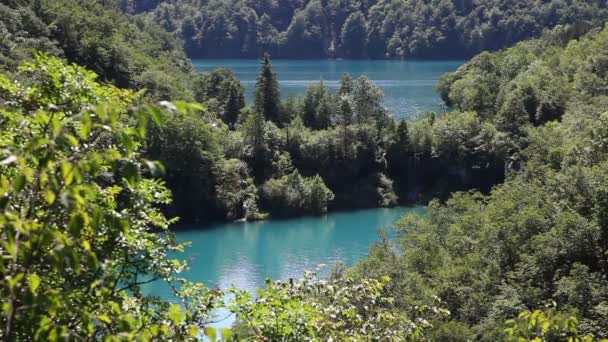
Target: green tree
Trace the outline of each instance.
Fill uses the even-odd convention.
[[[261,198],[262,208],[277,216],[291,216],[305,214],[319,215],[326,212],[329,203],[334,197],[332,191],[326,186],[321,177],[317,176],[309,178],[302,177],[298,171],[294,171],[279,178],[273,178],[266,182],[261,189]]]
[[[247,146],[247,158],[252,169],[252,174],[257,185],[263,182],[272,176],[272,153],[268,138],[269,123],[264,120],[264,115],[250,108],[246,108],[242,114],[245,118],[241,128],[240,129],[243,133],[245,137],[245,142]]]
[[[341,42],[346,56],[352,58],[359,58],[364,57],[367,41],[367,25],[363,13],[359,12],[355,12],[350,15],[345,22],[341,32]]]
[[[197,80],[195,84],[195,99],[199,102],[204,103],[213,100],[217,101],[218,105],[218,112],[215,114],[222,119],[229,127],[234,128],[238,120],[240,111],[245,107],[245,99],[244,94],[245,90],[241,83],[235,76],[231,70],[225,69],[218,69],[211,72],[202,74]]]
[[[321,82],[311,84],[306,91],[304,98],[304,105],[302,118],[306,126],[316,129],[327,129],[331,124],[331,120],[333,113],[332,98],[328,88]]]
[[[38,340],[45,341],[104,339],[108,340],[165,339],[196,340],[201,322],[207,319],[218,298],[200,285],[192,286],[177,276],[187,265],[168,258],[169,253],[183,249],[168,229],[170,222],[157,207],[170,201],[170,193],[155,176],[163,170],[159,163],[142,159],[140,148],[144,141],[148,119],[162,122],[161,109],[150,107],[148,111],[137,110],[129,114],[138,97],[136,93],[97,83],[92,72],[39,54],[33,62],[22,65],[19,71],[33,81],[25,83],[14,82],[0,74],[0,111],[2,130],[3,159],[0,168],[0,179],[3,195],[3,209],[0,215],[0,274],[0,296],[4,304],[0,313],[1,338],[8,341]],[[185,306],[174,305],[143,293],[140,286],[155,280],[183,283],[177,294]]]
[[[351,95],[342,95],[338,100],[337,118],[336,120],[341,130],[342,139],[342,149],[345,156],[350,155],[346,152],[349,151],[350,141],[350,134],[349,127],[353,122],[354,115],[353,110],[353,101]]]
[[[260,336],[273,340],[295,341],[300,340],[319,340],[354,341],[379,339],[387,341],[421,341],[425,339],[425,333],[433,326],[431,322],[443,319],[448,313],[440,303],[420,306],[409,319],[401,314],[392,314],[389,309],[392,299],[384,295],[384,289],[390,279],[386,278],[356,281],[349,278],[340,278],[327,281],[319,281],[313,273],[307,273],[304,278],[298,281],[280,282],[267,281],[267,287],[259,291],[257,298],[253,299],[250,293],[234,290],[235,299],[231,308],[237,314],[237,318],[243,326],[241,338]]]
[[[272,68],[271,60],[269,55],[265,53],[262,63],[261,70],[256,83],[255,100],[255,110],[260,113],[263,114],[265,119],[273,122],[278,125],[282,124],[280,105],[280,94],[278,80]]]
[[[186,115],[177,112],[170,115],[165,125],[151,130],[148,140],[148,157],[161,161],[165,165],[170,166],[164,178],[172,192],[174,196],[174,201],[169,207],[171,212],[181,218],[186,222],[206,221],[225,218],[218,210],[217,201],[215,197],[216,173],[223,157],[220,141],[219,133],[198,114],[190,113]]]
[[[340,85],[337,92],[337,95],[340,96],[348,95],[352,93],[354,89],[354,82],[351,75],[348,73],[343,73],[340,80]]]

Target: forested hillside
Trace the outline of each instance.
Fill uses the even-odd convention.
[[[608,29],[597,30],[577,39],[569,40],[576,33],[560,27],[541,39],[522,43],[503,52],[481,54],[454,73],[446,75],[438,86],[445,99],[461,110],[475,111],[484,123],[494,125],[506,155],[512,157],[511,174],[504,184],[496,186],[489,196],[473,193],[454,194],[446,204],[430,203],[428,218],[406,217],[397,226],[400,238],[394,243],[387,241],[374,247],[369,258],[358,266],[355,273],[367,277],[390,276],[393,280],[388,290],[400,307],[409,307],[435,295],[445,300],[451,314],[450,321],[435,327],[432,336],[441,341],[464,341],[468,340],[495,341],[508,339],[501,322],[520,311],[548,305],[579,317],[581,331],[608,336],[608,224],[607,220],[608,128],[607,104],[608,96],[607,58]],[[561,341],[566,339],[544,336],[543,341]]]
[[[21,62],[31,58],[33,49],[68,59],[70,62],[85,66],[99,74],[102,80],[109,81],[122,88],[137,89],[146,89],[148,96],[159,99],[172,99],[193,100],[192,85],[194,81],[190,61],[183,52],[182,43],[159,26],[141,19],[125,15],[116,7],[105,1],[30,0],[2,0],[0,4],[0,69],[13,72]]]
[[[604,1],[447,2],[421,1],[343,2],[125,2],[82,0],[13,0],[0,3],[0,259],[0,340],[13,341],[199,341],[203,335],[213,342],[220,334],[225,341],[607,341],[608,326],[608,28],[591,26],[606,13]],[[233,288],[230,295],[181,278],[187,263],[170,258],[185,248],[169,229],[179,215],[185,222],[323,213],[333,207],[388,206],[427,197],[450,198],[431,202],[426,217],[408,216],[397,223],[395,241],[385,234],[366,259],[350,271],[338,267],[322,282],[309,272],[301,279],[266,283],[256,296]],[[569,23],[499,53],[482,53],[455,72],[444,76],[436,88],[454,111],[440,116],[430,113],[410,122],[394,120],[382,106],[382,92],[368,78],[345,75],[334,93],[322,82],[312,84],[303,96],[282,98],[269,55],[262,59],[253,106],[245,106],[243,86],[232,72],[223,69],[196,76],[176,39],[149,19],[196,40],[186,46],[207,56],[226,51],[261,52],[259,38],[277,56],[306,57],[318,56],[373,57],[371,51],[390,56],[452,56],[450,48],[466,53],[501,47],[560,23]],[[215,331],[213,311],[220,306],[238,317],[233,328]],[[165,282],[179,305],[146,293],[145,285],[153,281]],[[266,31],[242,29],[248,23],[259,24]],[[472,188],[487,191],[458,193],[452,191]]]
[[[245,106],[243,86],[229,70],[220,70],[204,74],[195,74],[179,43],[156,25],[120,12],[112,2],[81,1],[73,2],[43,0],[39,1],[12,1],[0,6],[4,14],[0,20],[0,27],[4,32],[1,51],[3,69],[19,78],[28,76],[15,70],[21,62],[32,58],[34,48],[95,70],[102,80],[123,88],[145,91],[144,100],[194,100],[205,105],[202,109],[185,115],[177,115],[162,128],[152,125],[145,150],[146,157],[159,160],[168,166],[165,178],[175,200],[165,208],[166,213],[180,217],[182,223],[273,216],[294,216],[323,213],[329,209],[388,206],[415,202],[425,197],[446,196],[450,190],[474,187],[488,190],[501,176],[502,164],[498,157],[490,167],[470,173],[477,164],[486,165],[487,150],[479,149],[478,157],[463,159],[452,153],[444,153],[442,159],[433,154],[432,133],[425,122],[435,121],[434,115],[411,127],[411,142],[407,122],[397,123],[382,107],[382,92],[367,78],[353,80],[346,75],[339,91],[332,94],[325,84],[314,84],[301,97],[281,98],[277,81],[282,76],[274,74],[269,59],[261,69],[255,106],[251,108]],[[458,170],[466,170],[464,177],[454,176],[443,167],[453,162]],[[468,121],[469,134],[473,134],[481,128]]]
[[[485,50],[496,50],[507,47],[527,38],[539,36],[543,30],[562,24],[578,24],[589,27],[599,24],[608,16],[606,1],[598,0],[532,0],[364,0],[155,0],[118,0],[123,10],[130,13],[142,13],[150,22],[158,23],[170,32],[174,32],[185,41],[186,50],[191,57],[218,58],[257,58],[267,51],[275,58],[374,58],[459,58],[468,57]]]

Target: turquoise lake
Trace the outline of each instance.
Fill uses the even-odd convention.
[[[181,275],[192,281],[201,282],[211,288],[228,289],[234,287],[255,293],[256,289],[264,286],[267,278],[276,280],[294,278],[301,278],[305,271],[317,271],[321,277],[332,269],[333,264],[342,263],[350,267],[368,255],[369,247],[379,240],[378,230],[382,228],[390,228],[399,218],[408,213],[425,214],[427,208],[421,207],[406,208],[398,207],[328,213],[324,216],[254,222],[226,223],[201,227],[195,226],[183,228],[176,232],[176,237],[179,242],[189,241],[191,244],[185,251],[173,256],[188,261],[191,269]],[[144,291],[170,301],[175,299],[167,285],[159,282],[146,285]],[[236,318],[225,309],[221,309],[214,312],[217,322],[211,325],[216,328],[230,327]],[[327,265],[318,269],[321,264]]]
[[[466,61],[384,61],[350,60],[273,60],[274,71],[278,74],[282,96],[303,94],[311,82],[323,80],[328,87],[335,90],[338,86],[340,77],[344,73],[349,73],[354,77],[365,75],[375,82],[383,91],[385,95],[385,107],[396,117],[412,118],[421,113],[429,111],[443,112],[444,108],[440,99],[435,90],[436,82],[442,74],[455,70]],[[221,60],[199,59],[193,61],[194,67],[200,71],[207,71],[222,67],[231,69],[242,82],[246,89],[247,101],[251,104],[256,80],[259,70],[259,60]]]
[[[240,289],[254,291],[263,285],[266,278],[277,279],[300,278],[305,270],[315,270],[319,264],[327,264],[326,271],[330,271],[330,266],[340,262],[350,266],[367,255],[370,245],[379,240],[378,229],[388,228],[403,215],[409,212],[424,214],[426,208],[420,207],[409,208],[399,207],[328,213],[324,216],[242,223],[226,223],[180,230],[176,233],[178,242],[190,241],[191,245],[185,252],[175,256],[189,261],[191,269],[183,275],[191,280],[205,283],[208,287],[225,289],[234,286]],[[147,288],[153,293],[167,299],[172,297],[169,288],[159,283]]]
[[[227,289],[233,287],[253,292],[264,285],[266,279],[300,278],[306,270],[316,270],[320,264],[326,265],[319,273],[328,272],[334,264],[341,263],[351,266],[368,255],[369,247],[379,240],[378,229],[390,228],[400,217],[409,212],[425,214],[425,207],[407,208],[400,207],[329,213],[322,216],[258,222],[226,223],[203,226],[182,227],[176,234],[178,241],[192,243],[185,252],[175,256],[189,261],[191,269],[183,275],[192,281],[201,282],[212,288]],[[427,111],[443,112],[441,102],[434,89],[436,82],[443,73],[456,70],[464,61],[298,61],[274,60],[273,65],[279,77],[282,96],[303,94],[311,82],[322,80],[332,89],[337,89],[342,74],[348,72],[354,77],[365,75],[381,87],[385,94],[385,106],[394,116],[410,118]],[[221,67],[232,69],[246,87],[247,100],[251,102],[260,63],[255,60],[194,60],[193,65],[200,71],[206,71]],[[154,282],[145,288],[149,292],[169,300],[174,299],[167,285]],[[229,317],[213,326],[227,328],[235,319],[223,310],[216,313],[218,317]]]

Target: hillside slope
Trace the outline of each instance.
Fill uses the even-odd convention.
[[[456,194],[445,204],[431,203],[427,218],[406,217],[397,225],[401,237],[396,246],[386,243],[374,247],[368,260],[358,266],[357,273],[364,277],[389,275],[394,281],[390,293],[399,300],[398,306],[404,308],[420,303],[421,298],[437,296],[447,301],[452,321],[439,325],[434,332],[436,340],[449,341],[479,340],[484,341],[506,340],[501,322],[520,311],[549,305],[580,318],[582,332],[608,336],[608,186],[608,113],[608,77],[606,65],[608,58],[608,28],[592,32],[578,39],[563,40],[571,35],[561,28],[541,39],[525,42],[503,52],[481,54],[454,73],[446,76],[440,85],[445,98],[463,110],[477,111],[484,122],[493,123],[500,133],[494,136],[504,145],[514,161],[521,165],[521,171],[514,167],[505,183],[496,187],[488,197],[473,192]],[[445,116],[462,115],[456,112]]]
[[[149,21],[160,24],[169,31],[175,32],[184,39],[188,53],[193,57],[218,58],[258,58],[263,51],[268,51],[276,58],[443,58],[462,58],[472,56],[482,51],[500,49],[532,37],[538,37],[543,30],[557,25],[579,23],[593,27],[608,17],[606,1],[596,0],[549,0],[404,0],[265,0],[261,1],[243,0],[120,0],[122,10],[133,13],[145,12]]]
[[[149,96],[156,98],[192,99],[192,67],[184,52],[180,41],[157,25],[123,13],[116,6],[99,1],[37,0],[8,0],[0,2],[0,68],[11,72],[22,61],[31,57],[31,51],[35,49],[66,58],[71,62],[84,66],[97,73],[104,81],[110,81],[121,88],[140,89],[147,88]]]

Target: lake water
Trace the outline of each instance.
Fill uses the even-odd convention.
[[[320,264],[332,265],[341,262],[350,266],[367,255],[370,245],[379,239],[377,229],[390,227],[398,218],[409,212],[422,214],[426,211],[424,207],[407,208],[397,207],[330,213],[324,216],[242,223],[226,223],[181,230],[175,234],[179,242],[190,241],[192,245],[176,256],[189,261],[191,269],[182,275],[191,280],[204,283],[209,287],[226,289],[234,286],[240,289],[254,291],[263,285],[266,278],[277,279],[300,278],[305,270],[314,270]],[[156,294],[167,299],[172,298],[169,289],[157,284],[150,289]]]
[[[273,67],[279,78],[282,96],[303,94],[311,82],[322,80],[332,89],[336,89],[339,84],[339,79],[343,73],[349,73],[354,77],[365,75],[375,82],[385,92],[385,107],[396,117],[412,118],[418,114],[430,111],[440,112],[444,110],[441,100],[435,91],[435,84],[442,74],[456,70],[465,61],[386,61],[352,60],[331,61],[327,60],[273,60]],[[192,61],[194,66],[198,71],[207,71],[222,67],[231,69],[242,82],[246,89],[248,103],[252,102],[256,79],[259,71],[260,62],[256,60],[218,60],[200,59]]]
[[[199,227],[193,226],[175,233],[179,242],[191,241],[191,245],[184,252],[173,256],[182,259],[188,260],[191,268],[182,275],[190,280],[206,284],[210,288],[228,289],[233,287],[253,292],[264,285],[267,278],[276,280],[294,278],[301,278],[306,270],[316,271],[320,264],[328,265],[318,271],[321,276],[331,270],[331,266],[341,262],[350,267],[368,254],[369,247],[379,239],[378,230],[382,228],[389,228],[402,216],[408,213],[425,214],[426,209],[422,207],[405,208],[399,207],[328,213],[322,216],[257,222],[215,224],[210,226]],[[146,285],[144,290],[170,301],[174,299],[167,285],[159,282]],[[216,318],[226,318],[212,325],[217,328],[230,327],[235,319],[226,309],[215,311]]]

